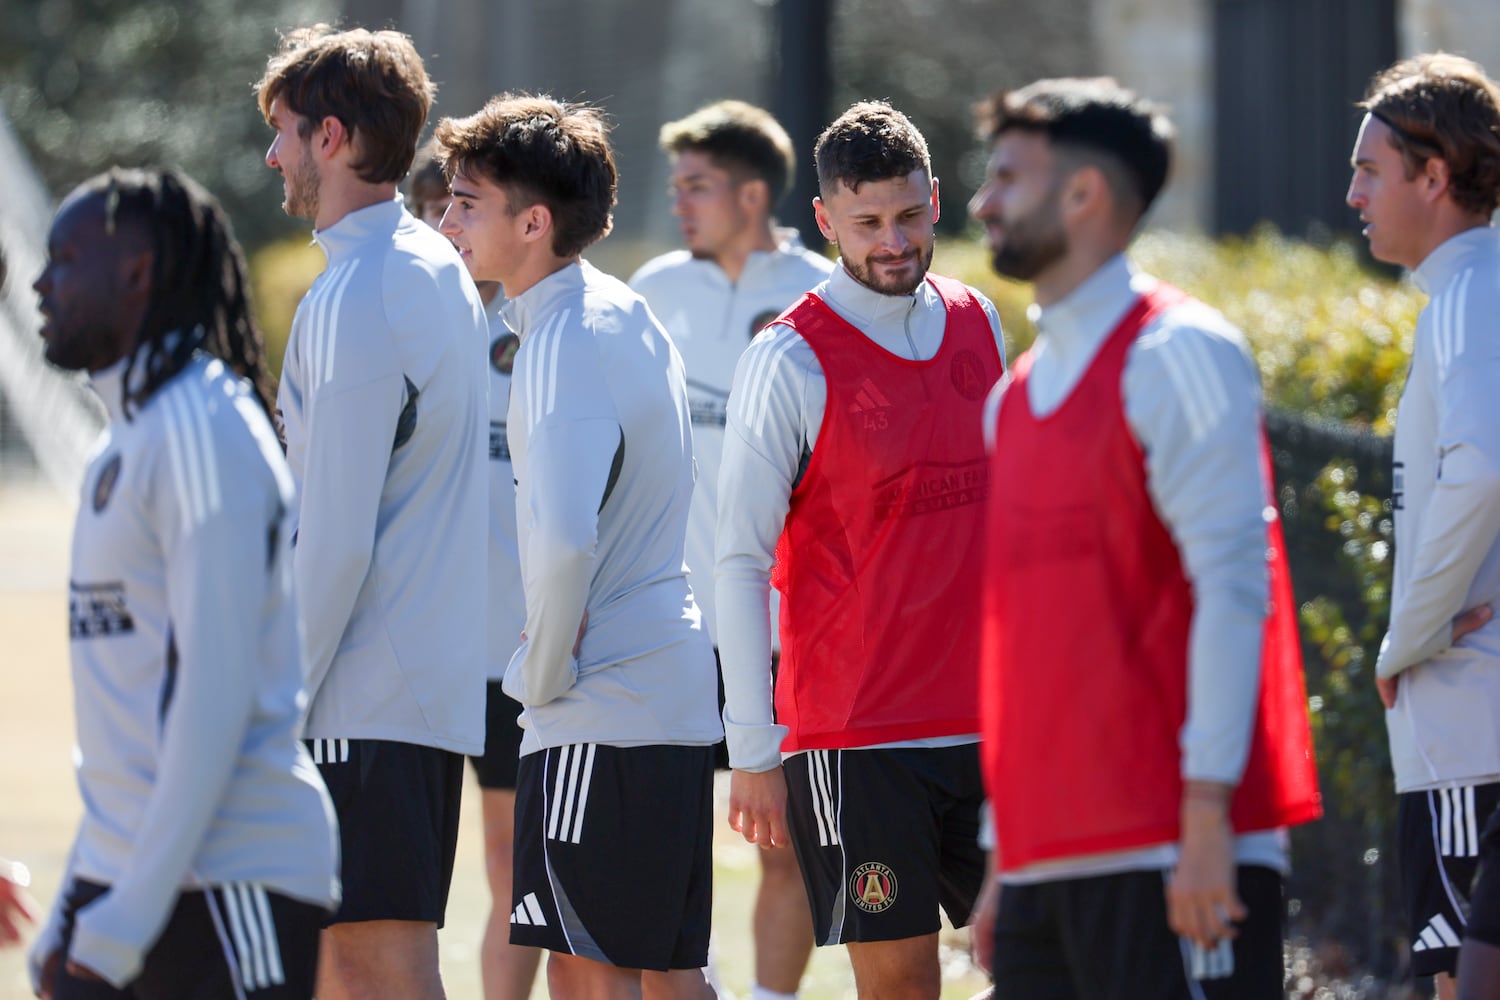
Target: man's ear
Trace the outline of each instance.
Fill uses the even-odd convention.
[[[154,251],[149,248],[143,248],[136,251],[122,254],[119,264],[122,289],[127,295],[143,299],[149,296],[153,279],[154,261]]]
[[[330,115],[323,118],[314,128],[310,137],[313,148],[326,159],[330,159],[343,150],[352,150],[353,140],[353,132],[337,117]]]
[[[523,236],[529,242],[535,242],[544,239],[550,239],[552,233],[554,222],[550,209],[543,203],[537,202],[522,210]]]
[[[1427,159],[1422,167],[1422,184],[1424,192],[1430,200],[1435,200],[1450,190],[1451,184],[1451,170],[1449,164],[1440,157],[1435,156]]]
[[[831,222],[827,206],[821,197],[815,197],[813,201],[815,220],[821,233],[828,242],[838,245],[838,238]]]
[[[939,185],[938,177],[934,176],[931,182],[932,223],[936,224],[940,217],[940,208]]]
[[[751,215],[769,215],[771,207],[770,189],[767,183],[762,179],[756,177],[742,182],[737,186],[736,197],[742,209]]]

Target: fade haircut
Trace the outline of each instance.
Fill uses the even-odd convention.
[[[298,134],[306,140],[315,126],[329,116],[337,119],[348,132],[359,156],[353,167],[362,181],[373,183],[398,183],[408,171],[436,91],[409,36],[393,30],[371,32],[362,28],[337,31],[325,23],[294,30],[283,36],[280,49],[269,58],[263,77],[254,85],[261,112],[269,123],[272,102],[278,101],[285,110],[299,116]]]
[[[841,182],[853,193],[865,182],[904,178],[920,168],[931,178],[931,162],[925,138],[906,116],[885,102],[867,101],[854,104],[826,128],[817,139],[814,152],[821,196],[828,197]]]
[[[77,191],[101,199],[107,239],[128,228],[153,251],[150,293],[137,340],[146,350],[129,353],[124,376],[126,415],[182,370],[197,350],[209,352],[250,383],[255,396],[269,417],[274,413],[263,338],[251,311],[246,263],[226,214],[217,200],[187,175],[173,170],[115,168],[84,182]],[[138,380],[132,374],[136,365],[144,365],[144,377]]]
[[[1465,212],[1490,215],[1500,203],[1500,88],[1473,60],[1440,51],[1400,61],[1375,76],[1358,106],[1390,128],[1390,144],[1401,154],[1407,180],[1414,178],[1431,158],[1441,159],[1449,166],[1451,199]]]
[[[431,140],[417,150],[409,175],[408,190],[413,212],[423,204],[448,198],[452,193],[440,159],[440,152],[435,140]]]
[[[1100,168],[1117,202],[1132,207],[1137,220],[1149,210],[1165,184],[1171,165],[1174,130],[1163,110],[1107,77],[1039,80],[1023,88],[995,94],[976,108],[981,134],[992,143],[1007,131],[1018,130],[1044,135],[1063,158]]]
[[[665,124],[659,132],[659,145],[665,152],[674,155],[687,151],[700,152],[708,156],[715,165],[727,171],[738,180],[759,179],[768,185],[773,206],[786,194],[796,161],[792,143],[786,131],[768,111],[742,101],[724,100],[703,107],[682,119]]]
[[[534,204],[543,204],[553,217],[552,251],[557,257],[572,258],[609,233],[612,226],[611,210],[616,200],[617,170],[608,138],[609,126],[602,111],[592,105],[565,103],[545,95],[506,93],[491,99],[479,113],[463,118],[444,118],[436,125],[435,138],[445,175],[451,181],[456,172],[479,175],[505,188],[512,215]]]

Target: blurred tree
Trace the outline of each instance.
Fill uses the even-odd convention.
[[[1098,62],[1091,29],[1089,0],[1050,0],[1046,3],[997,4],[990,0],[835,0],[833,25],[833,103],[828,116],[830,120],[858,99],[885,99],[909,116],[927,139],[935,173],[940,178],[943,210],[938,227],[950,233],[963,230],[967,219],[966,202],[982,182],[986,152],[974,133],[973,104],[998,88],[1020,86],[1038,77],[1098,73]]]
[[[167,0],[0,0],[0,101],[54,194],[61,194],[77,182],[112,164],[137,165],[156,163],[180,166],[202,182],[226,204],[241,240],[253,246],[298,226],[280,212],[280,180],[261,161],[270,137],[250,92],[277,40],[277,29],[333,18],[337,8],[328,0],[198,0],[192,4]]]

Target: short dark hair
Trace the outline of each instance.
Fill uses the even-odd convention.
[[[559,257],[574,257],[611,231],[611,210],[616,200],[617,172],[604,113],[593,105],[565,103],[544,95],[506,93],[491,99],[480,112],[464,118],[443,118],[434,132],[445,174],[451,180],[457,171],[476,172],[507,189],[513,211],[538,202],[547,207],[553,218],[553,253]]]
[[[449,181],[444,172],[436,140],[430,140],[418,149],[408,177],[408,193],[414,209],[426,202],[436,201],[449,197],[451,193]]]
[[[795,163],[795,155],[791,140],[782,126],[768,111],[742,101],[724,100],[702,107],[686,117],[663,125],[659,134],[659,144],[664,151],[674,155],[686,151],[702,152],[723,169],[764,181],[768,186],[773,203],[786,194]]]
[[[814,153],[821,193],[826,196],[841,182],[854,192],[862,183],[904,177],[917,170],[924,170],[931,178],[931,162],[925,138],[907,117],[885,102],[866,101],[854,104],[826,128],[817,139]]]
[[[1449,167],[1451,197],[1460,208],[1473,213],[1491,214],[1500,202],[1500,88],[1472,59],[1438,51],[1398,62],[1375,76],[1358,106],[1389,127],[1391,145],[1401,153],[1407,178],[1413,178],[1430,158],[1441,158]]]
[[[1017,90],[999,92],[976,108],[981,133],[992,142],[1010,129],[1044,134],[1055,148],[1101,167],[1117,199],[1135,203],[1137,217],[1144,216],[1162,190],[1170,170],[1174,132],[1164,110],[1107,77],[1043,79]]]
[[[293,30],[282,37],[280,49],[269,58],[265,72],[255,86],[261,113],[269,120],[272,102],[278,100],[291,112],[307,120],[298,127],[304,139],[311,125],[333,116],[348,130],[360,154],[355,170],[366,183],[398,183],[408,172],[436,90],[409,36],[393,30],[371,32],[362,28],[338,31],[326,24]]]

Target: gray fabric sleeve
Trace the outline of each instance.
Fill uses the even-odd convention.
[[[133,837],[130,862],[107,893],[78,914],[70,956],[120,987],[138,974],[145,953],[164,926],[232,775],[250,721],[261,669],[261,615],[269,582],[267,546],[273,519],[280,515],[273,487],[257,479],[257,466],[249,449],[222,449],[219,437],[205,432],[198,448],[192,442],[158,462],[153,474],[153,527],[165,557],[167,606],[178,663],[170,705],[162,725],[158,769],[149,799]],[[203,491],[194,503],[176,494],[173,482]]]
[[[617,421],[597,418],[578,420],[549,419],[532,429],[528,447],[530,484],[530,507],[517,515],[529,519],[525,564],[526,638],[512,658],[516,668],[507,670],[503,690],[525,706],[544,705],[565,693],[577,679],[578,664],[573,652],[584,614],[598,548],[599,511],[613,459],[621,443],[621,429]]]
[[[720,652],[725,688],[724,722],[731,768],[762,772],[778,765],[786,727],[773,724],[771,676],[770,573],[777,541],[783,528],[808,431],[806,404],[811,365],[817,361],[810,347],[791,329],[777,324],[759,335],[739,360],[728,405],[724,451],[720,469],[715,578]],[[821,371],[815,379],[822,386]]]
[[[1239,333],[1206,307],[1191,304],[1171,311],[1138,339],[1127,359],[1123,385],[1127,419],[1145,453],[1149,494],[1177,545],[1196,601],[1190,635],[1188,713],[1181,737],[1183,778],[1237,784],[1247,758],[1257,700],[1263,625],[1268,601],[1265,530],[1270,492],[1261,472],[1260,378]]]
[[[1450,648],[1453,620],[1468,609],[1469,592],[1500,531],[1500,420],[1495,420],[1495,401],[1500,392],[1500,349],[1491,346],[1495,341],[1472,337],[1454,358],[1437,390],[1439,473],[1413,539],[1400,538],[1398,543],[1415,545],[1410,578],[1401,601],[1392,607],[1390,624],[1377,661],[1377,676],[1387,679]],[[1469,306],[1468,328],[1481,329],[1494,323],[1493,303]]]
[[[378,378],[345,388],[331,382],[312,398],[306,420],[308,435],[294,558],[297,601],[304,632],[308,694],[311,703],[331,667],[373,558],[378,514],[399,416],[405,401],[404,377],[394,368]]]

